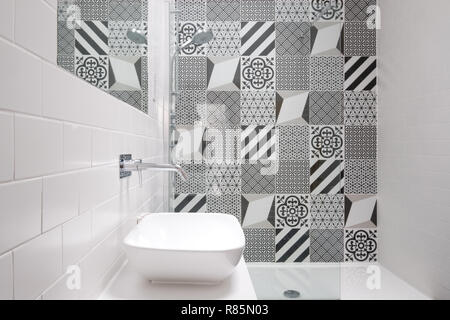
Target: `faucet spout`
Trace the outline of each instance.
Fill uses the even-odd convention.
[[[130,160],[120,159],[120,170],[128,172],[132,171],[136,171],[140,172],[144,170],[166,171],[171,172],[176,172],[185,182],[188,178],[188,175],[184,169],[180,165],[174,164],[168,164],[146,163],[139,159],[128,159]]]

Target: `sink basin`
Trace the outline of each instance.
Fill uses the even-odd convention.
[[[227,214],[209,213],[154,213],[144,217],[130,232],[124,239],[125,250],[131,267],[152,281],[161,282],[190,283],[201,283],[208,284],[220,282],[230,276],[241,259],[245,243],[244,235],[239,222],[235,217]]]

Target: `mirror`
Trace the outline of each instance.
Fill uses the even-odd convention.
[[[102,90],[144,112],[148,114],[148,53],[147,46],[148,4],[146,0],[100,0],[92,1],[58,0],[57,53],[57,63],[61,67]]]

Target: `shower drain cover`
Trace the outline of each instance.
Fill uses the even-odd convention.
[[[284,296],[290,299],[292,299],[300,297],[300,292],[296,290],[287,290],[283,292]]]

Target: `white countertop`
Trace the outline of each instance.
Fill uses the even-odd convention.
[[[192,300],[255,300],[256,296],[251,279],[249,275],[245,261],[242,259],[231,276],[221,283],[216,285],[199,285],[177,284],[170,284],[152,283],[136,272],[125,262],[118,272],[112,279],[98,299],[103,300],[179,300],[187,299]]]

